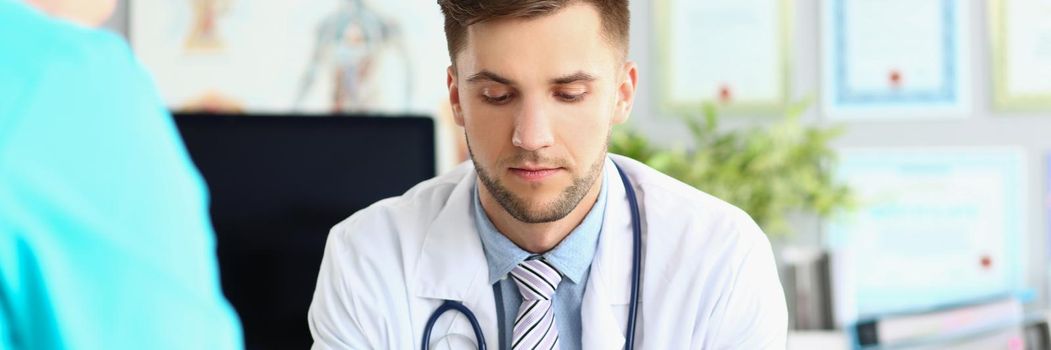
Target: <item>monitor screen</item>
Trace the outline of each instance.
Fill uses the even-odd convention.
[[[211,216],[217,237],[218,255],[223,292],[241,317],[247,349],[306,349],[312,343],[307,324],[307,311],[312,298],[327,236],[330,228],[353,213],[381,199],[401,194],[416,184],[434,176],[436,171],[434,125],[432,119],[424,117],[312,116],[180,114],[175,119],[190,154],[209,186],[211,198]]]

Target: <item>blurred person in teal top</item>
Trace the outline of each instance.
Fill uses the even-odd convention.
[[[220,290],[213,233],[208,215],[206,189],[150,79],[124,42],[114,34],[90,28],[110,16],[114,0],[0,0],[0,349],[233,349],[243,347],[239,320]]]

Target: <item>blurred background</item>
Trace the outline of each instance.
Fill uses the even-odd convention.
[[[790,349],[876,348],[1047,349],[1051,194],[1051,19],[1051,0],[657,0],[632,2],[630,58],[639,64],[639,91],[631,120],[614,133],[610,151],[628,155],[745,209],[759,222],[773,242],[791,314]],[[211,187],[224,290],[242,317],[249,349],[301,347],[310,342],[305,319],[328,227],[372,202],[393,195],[466,159],[461,131],[452,123],[446,99],[445,70],[449,63],[439,9],[431,0],[181,0],[124,0],[106,27],[126,37],[174,112],[190,152]],[[353,171],[363,159],[382,171],[370,175]]]

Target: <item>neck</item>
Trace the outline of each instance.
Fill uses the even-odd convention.
[[[113,12],[116,0],[95,0],[87,1],[83,0],[73,1],[39,0],[28,0],[25,2],[52,17],[58,18],[84,26],[93,28],[101,26],[109,17]]]
[[[542,223],[527,223],[517,220],[499,204],[485,186],[478,186],[480,193],[480,201],[484,211],[497,230],[522,249],[535,254],[542,254],[554,248],[581,223],[596,203],[605,176],[601,172],[587,193],[570,213],[561,219],[552,222]]]

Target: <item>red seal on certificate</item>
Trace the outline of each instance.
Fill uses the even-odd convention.
[[[891,87],[896,89],[902,87],[902,83],[903,79],[900,71],[896,69],[892,69],[888,74],[889,83]]]
[[[987,255],[983,255],[980,260],[980,263],[983,269],[988,269],[991,267],[992,263],[992,258]]]
[[[723,103],[727,103],[731,101],[732,99],[732,91],[728,84],[722,84],[719,90],[719,101]]]

